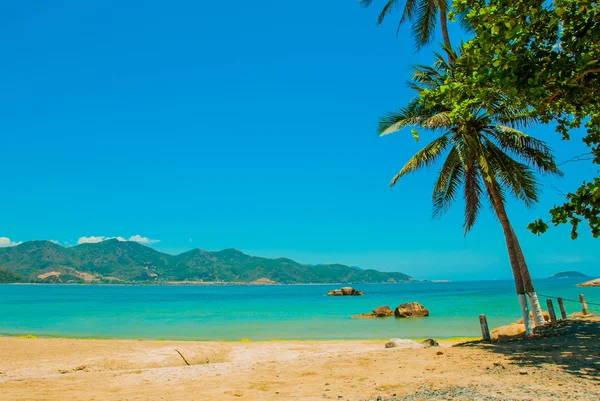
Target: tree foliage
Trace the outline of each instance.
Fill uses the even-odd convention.
[[[593,163],[600,164],[600,108],[599,104],[600,70],[600,8],[597,2],[581,0],[454,0],[450,16],[451,21],[458,15],[464,16],[474,35],[472,39],[463,44],[462,56],[456,63],[453,75],[436,88],[424,88],[421,94],[423,107],[444,107],[448,109],[447,118],[451,121],[468,119],[474,106],[482,103],[499,102],[508,97],[517,106],[528,111],[531,117],[545,123],[554,122],[564,139],[569,139],[570,130],[584,126],[586,130],[584,141],[590,148]],[[600,178],[584,184],[568,195],[565,203],[550,210],[552,224],[570,223],[572,227],[572,238],[576,238],[579,224],[586,219],[594,237],[600,236]],[[541,219],[528,226],[535,233],[542,233],[549,227]]]
[[[432,141],[410,158],[391,181],[389,186],[394,186],[400,178],[444,159],[433,190],[432,199],[434,216],[438,216],[448,210],[459,194],[459,188],[462,187],[465,207],[464,228],[466,233],[471,229],[476,221],[486,195],[491,198],[497,194],[503,205],[506,193],[513,195],[529,207],[538,201],[538,184],[534,171],[558,175],[562,174],[556,164],[550,148],[543,142],[529,136],[514,127],[531,124],[530,117],[519,108],[512,105],[507,98],[491,97],[488,102],[473,104],[459,115],[450,116],[452,110],[442,104],[425,106],[418,96],[423,93],[435,92],[452,80],[455,62],[460,59],[453,53],[452,65],[448,63],[438,54],[434,66],[417,66],[410,85],[418,94],[407,106],[383,116],[378,123],[379,135],[385,135],[410,127],[432,132],[437,135]]]
[[[395,11],[402,9],[402,13],[397,28],[396,34],[398,35],[401,27],[405,22],[410,22],[412,35],[414,39],[416,48],[418,50],[432,42],[435,36],[436,22],[439,19],[441,33],[443,41],[446,47],[450,48],[450,40],[447,25],[447,16],[449,1],[445,0],[405,0],[403,8],[400,0],[386,0],[384,5],[378,17],[378,25],[380,25],[386,17]],[[365,7],[372,6],[373,0],[358,0]],[[448,53],[449,59],[452,54]]]

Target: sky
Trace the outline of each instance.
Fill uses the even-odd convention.
[[[67,246],[114,237],[141,242],[164,252],[179,253],[196,247],[211,250],[234,248],[259,256],[292,258],[304,263],[341,263],[386,271],[400,271],[420,279],[478,280],[511,278],[502,230],[489,209],[485,208],[476,227],[464,237],[460,200],[441,220],[431,218],[431,191],[438,166],[403,180],[392,190],[386,185],[407,159],[434,136],[423,134],[417,144],[406,131],[378,139],[374,129],[379,115],[404,105],[415,95],[404,86],[415,64],[429,62],[436,44],[416,54],[406,27],[397,38],[395,17],[377,27],[378,3],[366,10],[355,1],[299,2],[274,1],[252,2],[163,1],[59,0],[6,3],[0,16],[2,95],[0,99],[0,171],[0,247],[45,238]],[[511,200],[507,208],[534,277],[544,277],[557,271],[574,270],[600,276],[598,243],[584,226],[578,241],[569,240],[569,227],[558,227],[539,237],[528,232],[525,225],[538,218],[548,219],[547,209],[564,199],[563,194],[596,174],[596,168],[586,163],[565,163],[565,179],[542,179],[544,193],[538,206],[531,210]],[[571,141],[562,141],[550,126],[539,126],[527,131],[553,146],[559,163],[586,151],[576,131]],[[452,28],[452,39],[456,44],[462,33]]]

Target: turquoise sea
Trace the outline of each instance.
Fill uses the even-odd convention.
[[[34,285],[0,285],[0,335],[39,335],[77,337],[197,340],[384,339],[392,337],[409,338],[443,338],[480,336],[478,314],[487,314],[491,328],[519,319],[518,305],[511,280],[443,283],[363,284],[353,286],[365,292],[363,297],[326,297],[327,290],[340,287],[335,285],[215,286]],[[351,315],[370,312],[375,306],[388,305],[393,308],[402,302],[420,302],[430,310],[430,317],[418,319],[350,319]],[[577,300],[580,293],[584,293],[588,301],[600,304],[600,288],[579,288],[574,285],[583,280],[535,280],[537,293]],[[581,311],[578,303],[566,302],[567,313]],[[600,307],[589,305],[592,312],[600,313]],[[540,300],[544,306],[546,297],[540,296]]]

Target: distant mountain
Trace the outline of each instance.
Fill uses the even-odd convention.
[[[590,277],[580,272],[574,271],[565,271],[563,272],[559,272],[547,277],[552,279],[557,278],[583,278]]]
[[[85,244],[67,248],[48,241],[31,241],[12,247],[0,248],[0,282],[83,283],[87,282],[108,283],[155,283],[191,281],[240,283],[263,282],[272,282],[285,284],[298,283],[322,283],[331,282],[354,283],[376,283],[409,281],[413,279],[402,273],[389,273],[372,270],[362,270],[339,264],[317,265],[304,265],[286,258],[271,259],[247,255],[237,249],[228,249],[214,252],[196,249],[177,255],[169,255],[138,243],[112,239],[93,244]]]

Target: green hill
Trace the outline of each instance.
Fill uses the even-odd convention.
[[[8,248],[0,248],[0,282],[16,282],[77,283],[90,282],[113,283],[125,282],[150,283],[190,281],[248,283],[261,279],[268,279],[276,283],[323,283],[330,282],[353,283],[374,283],[410,281],[410,277],[402,273],[389,273],[366,269],[362,270],[340,264],[322,265],[304,265],[286,258],[272,259],[252,256],[235,249],[228,249],[214,252],[196,249],[175,256],[159,252],[154,249],[135,242],[127,242],[114,239],[94,244],[84,244],[68,248],[46,241],[32,241]]]

